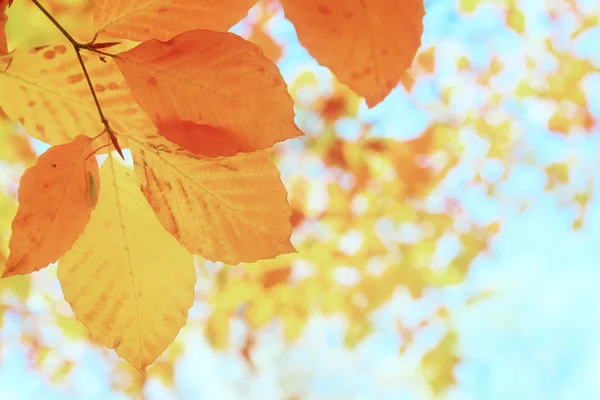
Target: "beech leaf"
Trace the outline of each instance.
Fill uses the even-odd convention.
[[[25,171],[20,182],[18,195],[19,207],[12,224],[12,234],[9,244],[10,252],[3,275],[27,274],[41,269],[54,262],[70,248],[80,235],[90,218],[91,208],[86,198],[90,190],[97,190],[88,186],[91,175],[95,186],[98,181],[98,166],[95,157],[85,158],[92,153],[91,138],[84,136],[77,136],[72,142],[52,147],[40,156],[36,164]]]
[[[74,51],[68,41],[60,44],[40,47],[31,50],[18,48],[9,55],[0,57],[0,64],[9,64],[6,70],[0,68],[0,106],[11,120],[21,122],[28,133],[35,138],[49,144],[59,144],[69,142],[76,136],[75,132],[85,132],[92,136],[99,134],[105,128],[101,122],[92,96]],[[106,117],[116,132],[121,132],[133,125],[137,117],[144,114],[131,95],[124,79],[112,60],[103,63],[96,55],[82,54],[86,67],[93,78],[95,90]]]
[[[196,29],[206,29],[220,31],[226,31],[247,15],[248,11],[257,0],[135,0],[131,1],[95,0],[94,27],[96,31],[113,37],[137,41],[152,39],[167,40],[180,33]]]
[[[380,102],[400,83],[406,71],[410,67],[420,45],[423,31],[424,4],[423,0],[280,0],[286,16],[294,24],[300,42],[319,63],[329,68],[341,82],[347,85],[358,94],[364,97],[368,106],[372,107]]]
[[[137,370],[142,371],[159,356],[174,339],[186,321],[188,311],[194,300],[195,271],[191,254],[162,228],[141,193],[132,170],[110,157],[100,168],[101,195],[97,205],[83,234],[70,251],[59,260],[58,273],[65,299],[70,303],[77,318],[84,324],[95,339],[113,349]]]
[[[280,141],[302,135],[294,123],[293,101],[287,91],[287,86],[275,64],[266,58],[259,47],[233,34],[201,30],[195,30],[180,35],[166,42],[155,40],[147,41],[128,51],[118,54],[115,60],[129,85],[135,99],[165,137],[194,153],[213,157],[234,155],[238,153],[265,149]]]
[[[291,230],[290,218],[291,210],[287,200],[287,192],[280,178],[278,169],[271,161],[267,152],[243,153],[232,157],[210,158],[197,158],[188,152],[179,150],[163,138],[156,136],[139,143],[131,141],[134,166],[144,194],[163,226],[191,252],[200,255],[209,260],[235,264],[242,262],[250,262],[296,251],[290,242]]]

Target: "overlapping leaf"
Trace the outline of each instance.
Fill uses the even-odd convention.
[[[70,303],[78,319],[83,322],[93,337],[114,350],[140,371],[155,360],[174,339],[186,320],[188,311],[194,300],[195,271],[191,254],[162,228],[141,193],[133,171],[109,157],[100,169],[101,185],[101,197],[83,234],[70,251],[59,260],[58,275],[66,300]]]
[[[200,254],[206,259],[234,264],[253,261],[295,251],[290,242],[291,228],[289,218],[291,213],[287,198],[287,193],[280,179],[278,170],[271,161],[267,152],[243,153],[232,157],[212,158],[197,158],[185,151],[180,151],[171,143],[158,136],[146,138],[145,142],[131,143],[135,169],[144,194],[164,227],[193,253]]]
[[[286,17],[294,24],[300,41],[317,61],[331,70],[340,80],[366,99],[367,105],[374,106],[380,102],[398,85],[411,64],[420,45],[423,28],[424,5],[422,0],[407,0],[403,1],[389,0],[281,0]]]
[[[97,0],[95,4],[94,27],[97,31],[114,37],[137,41],[152,39],[167,40],[183,32],[198,29],[206,29],[220,31],[226,31],[246,15],[248,11],[256,1],[252,0],[139,0],[114,2],[110,0]]]
[[[0,106],[12,120],[21,122],[30,135],[49,144],[58,144],[68,142],[81,132],[96,137],[104,128],[101,122],[88,86],[74,51],[68,42],[56,45],[42,47],[31,50],[18,49],[10,54],[0,58],[0,65],[9,65],[6,69],[0,68]],[[111,60],[101,61],[97,56],[83,54],[87,69],[93,78],[95,90],[105,114],[114,130],[118,132],[123,131],[141,112],[118,69]]]
[[[12,234],[9,245],[10,252],[3,275],[26,274],[40,269],[55,261],[72,246],[82,232],[90,217],[91,208],[86,198],[88,194],[98,182],[98,168],[95,157],[86,158],[92,152],[91,139],[85,136],[77,136],[71,143],[54,146],[40,156],[37,163],[23,174],[19,187],[19,208],[12,224]]]
[[[151,40],[117,56],[115,60],[129,85],[135,98],[164,136],[195,154],[211,156],[227,156],[269,148],[275,143],[302,135],[294,123],[293,102],[277,67],[265,57],[259,47],[233,34],[201,30],[195,30],[180,35],[166,42]]]

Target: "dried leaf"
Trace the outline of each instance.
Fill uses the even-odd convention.
[[[287,198],[287,193],[280,179],[278,170],[271,161],[267,152],[244,153],[233,157],[199,159],[184,151],[176,151],[173,145],[162,138],[158,137],[145,143],[140,142],[132,146],[135,170],[142,187],[142,191],[164,227],[191,252],[213,261],[222,261],[229,264],[254,261],[296,251],[290,242],[291,226],[289,219],[291,213]]]
[[[95,339],[113,349],[140,372],[158,357],[175,338],[180,329],[186,322],[188,309],[192,306],[194,299],[195,272],[192,255],[162,228],[141,194],[133,171],[109,157],[100,170],[102,195],[83,234],[70,251],[59,260],[58,277],[61,283],[65,298],[71,305],[76,316],[87,328]]]
[[[219,31],[226,31],[247,15],[248,11],[257,0],[140,0],[121,2],[115,2],[111,0],[97,0],[95,4],[94,27],[97,31],[114,37],[137,41],[152,39],[167,40],[183,32],[198,29],[205,29]]]
[[[294,123],[293,103],[277,67],[265,57],[259,47],[233,34],[199,30],[184,33],[166,42],[155,40],[145,42],[133,49],[119,54],[115,60],[129,84],[134,97],[166,138],[194,153],[210,156],[228,156],[268,148],[280,141],[302,135]]]
[[[423,0],[407,0],[403,1],[389,0],[281,0],[286,17],[294,24],[300,41],[317,61],[328,68],[344,83],[366,99],[367,106],[372,107],[379,103],[400,83],[411,64],[420,45],[423,28],[424,7]]]
[[[91,139],[85,136],[77,136],[72,142],[52,147],[42,155],[34,166],[26,170],[21,179],[19,187],[19,208],[12,224],[12,236],[9,243],[10,252],[3,275],[27,274],[41,269],[54,262],[70,248],[80,235],[90,218],[91,209],[86,200],[86,186],[90,175],[98,182],[98,167],[95,157],[85,158],[92,152]]]

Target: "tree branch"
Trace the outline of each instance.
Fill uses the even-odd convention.
[[[81,44],[74,39],[69,32],[65,30],[59,22],[40,4],[38,0],[31,0],[40,10],[60,31],[73,46],[84,75],[88,84],[90,90],[101,121],[104,126],[104,131],[108,134],[111,141],[120,156],[124,159],[124,156],[114,133],[110,127],[109,123],[103,112],[97,95],[81,54],[81,49],[89,49],[96,37],[94,39],[91,43]]]

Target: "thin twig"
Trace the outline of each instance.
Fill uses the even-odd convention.
[[[91,92],[102,123],[105,127],[108,132],[109,130],[108,122],[104,115],[100,105],[88,72],[78,47],[74,47],[80,64],[87,82]]]
[[[91,42],[83,44],[76,41],[48,11],[36,0],[31,0],[40,10],[61,32],[73,46],[74,49],[91,93],[101,121],[104,126],[104,131],[108,134],[111,141],[120,156],[124,159],[124,156],[116,138],[103,112],[98,98],[89,74],[81,54],[81,49],[88,49],[94,43],[96,36],[94,38]]]

